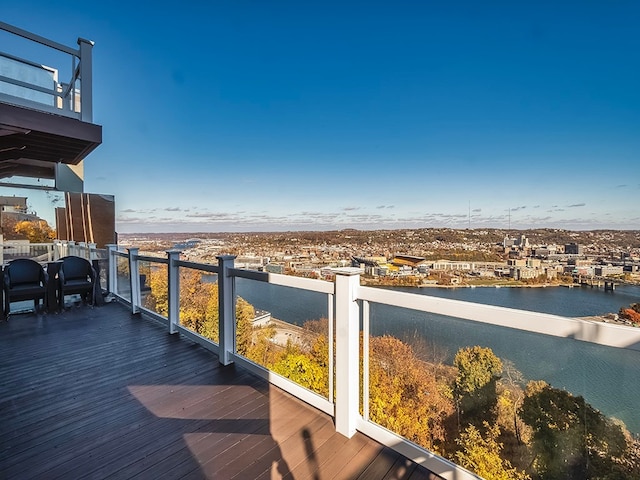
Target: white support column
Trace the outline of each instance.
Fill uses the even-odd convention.
[[[130,283],[131,303],[132,313],[136,314],[140,313],[141,295],[140,296],[139,265],[138,258],[139,248],[128,248],[129,258],[129,269]]]
[[[232,255],[217,256],[219,269],[218,278],[219,331],[219,360],[222,365],[228,365],[232,363],[231,357],[230,353],[235,353],[235,327],[236,319],[234,291],[234,279],[229,275],[228,270],[234,267],[234,261],[236,257]]]
[[[336,408],[335,420],[337,432],[349,438],[355,434],[358,415],[359,399],[359,309],[357,301],[357,293],[360,283],[360,269],[352,267],[347,267],[335,270],[336,276]]]
[[[108,292],[112,294],[117,294],[117,258],[115,254],[117,248],[117,244],[106,244],[107,251],[108,267]]]
[[[168,258],[168,309],[169,331],[170,334],[174,334],[178,332],[177,325],[179,325],[180,290],[179,273],[179,267],[176,262],[179,260],[181,251],[176,249],[166,251]]]

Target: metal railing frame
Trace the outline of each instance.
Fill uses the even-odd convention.
[[[78,49],[70,47],[4,22],[0,21],[0,29],[17,36],[69,55],[71,56],[71,77],[67,83],[62,83],[56,80],[54,86],[50,89],[22,82],[16,79],[5,77],[0,77],[0,81],[50,95],[60,101],[54,101],[52,106],[10,95],[0,94],[0,100],[68,116],[86,122],[93,122],[92,53],[94,42],[81,38],[77,39]],[[51,70],[51,68],[0,51],[0,55],[25,64],[46,70]],[[75,111],[78,93],[76,86],[78,79],[81,83],[79,105],[81,110]],[[60,103],[61,107],[56,106]]]
[[[114,259],[119,256],[136,258],[130,262],[130,278],[138,280],[138,261],[150,261],[168,264],[170,309],[169,318],[161,317],[171,333],[180,333],[196,341],[219,355],[222,364],[235,362],[306,402],[335,417],[336,431],[348,437],[360,431],[446,479],[464,480],[480,478],[461,467],[368,420],[368,402],[363,402],[363,414],[359,414],[360,398],[368,398],[368,371],[369,303],[376,303],[453,317],[510,328],[619,348],[640,351],[640,329],[608,324],[600,324],[552,315],[361,286],[359,269],[352,268],[336,269],[336,283],[233,268],[234,256],[218,256],[218,266],[179,260],[178,250],[167,251],[167,258],[139,256],[137,248],[122,253],[113,246],[109,249],[110,273],[116,269]],[[330,367],[330,381],[335,370],[336,399],[333,399],[333,382],[330,388],[331,396],[328,400],[260,366],[237,354],[235,348],[235,278],[242,278],[283,286],[320,292],[328,295],[330,339],[335,336],[335,365]],[[220,316],[220,344],[216,345],[210,340],[180,326],[178,315],[179,270],[180,266],[218,274]],[[359,332],[361,318],[363,322],[363,392],[359,388],[360,383]],[[149,313],[154,319],[161,316],[133,304],[140,301],[132,295],[132,312]],[[330,361],[334,356],[331,349]]]

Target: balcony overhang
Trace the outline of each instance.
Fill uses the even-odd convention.
[[[15,176],[56,179],[56,164],[77,165],[102,142],[102,126],[63,116],[0,102],[0,179]]]

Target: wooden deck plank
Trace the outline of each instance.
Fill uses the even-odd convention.
[[[381,479],[385,480],[407,480],[414,472],[416,468],[416,464],[399,455],[394,463],[394,464],[387,474]]]
[[[360,474],[357,478],[360,480],[378,480],[384,477],[392,468],[396,460],[400,456],[398,453],[387,447],[383,447],[369,464]]]
[[[177,335],[169,335],[163,325],[133,314],[115,302],[101,307],[76,306],[58,314],[12,314],[7,322],[0,322],[0,478],[40,479],[95,478],[129,479],[273,478],[372,478],[429,478],[428,472],[412,463],[403,464],[405,459],[389,450],[360,434],[349,440],[336,433],[332,418],[236,366],[222,367],[214,354]]]

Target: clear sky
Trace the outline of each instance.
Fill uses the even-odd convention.
[[[85,191],[115,195],[119,232],[181,231],[258,231],[442,227],[558,228],[579,229],[640,229],[640,1],[514,2],[378,2],[222,1],[194,2],[2,1],[1,20],[68,45],[75,45],[78,36],[94,40],[94,120],[103,126],[103,143],[85,162]]]

